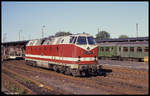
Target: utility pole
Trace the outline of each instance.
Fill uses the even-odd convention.
[[[99,32],[99,27],[98,29],[98,34]]]
[[[6,40],[6,35],[8,34],[4,33],[3,36],[3,42],[7,41]]]
[[[45,25],[43,25],[42,28],[42,39],[44,36],[44,29]]]
[[[137,35],[136,33],[138,39],[138,23],[136,23],[136,31]]]
[[[23,30],[20,30],[19,33],[19,42],[21,39],[21,31]]]

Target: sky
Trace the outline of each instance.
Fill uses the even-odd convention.
[[[51,2],[16,2],[4,1],[1,3],[2,7],[1,9],[2,15],[1,20],[2,28],[2,32],[1,37],[2,35],[2,42],[5,37],[5,42],[14,41],[18,41],[19,39],[19,31],[20,33],[20,40],[39,39],[42,37],[42,28],[44,32],[44,37],[46,37],[57,34],[56,33],[56,32],[63,31],[73,33],[71,34],[84,33],[82,32],[88,33],[94,36],[95,37],[98,32],[98,27],[100,31],[107,31],[110,35],[111,38],[117,38],[121,35],[126,35],[130,37],[135,37],[137,36],[136,25],[137,22],[138,26],[138,37],[145,37],[149,36],[148,19],[148,9],[149,5],[148,2],[93,2]]]

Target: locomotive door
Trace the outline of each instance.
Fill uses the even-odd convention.
[[[63,43],[61,46],[60,44],[60,49],[59,56],[59,60],[61,60],[62,62],[63,58],[63,45],[64,47]]]
[[[60,48],[59,53],[59,60],[62,61],[63,59],[63,54],[64,48],[64,44],[62,44],[64,40],[63,38],[61,41],[61,44],[59,46],[59,50]]]

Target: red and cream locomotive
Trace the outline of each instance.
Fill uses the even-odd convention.
[[[54,37],[43,39],[32,40],[27,43],[26,48],[25,60],[28,65],[43,67],[51,69],[57,72],[68,74],[75,76],[80,76],[93,75],[101,73],[101,65],[99,65],[97,60],[98,54],[97,55],[98,48],[95,42],[93,37],[91,35],[84,33],[82,34],[78,34],[66,36]]]

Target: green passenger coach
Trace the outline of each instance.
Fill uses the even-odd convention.
[[[148,52],[149,50],[148,45],[148,41],[141,41],[137,42],[118,42],[110,43],[108,42],[104,43],[100,43],[98,49],[98,56],[100,59],[103,58],[119,59],[122,59],[120,60],[125,59],[130,59],[135,60],[133,59],[139,60],[143,60],[144,58],[144,57],[148,56]]]

